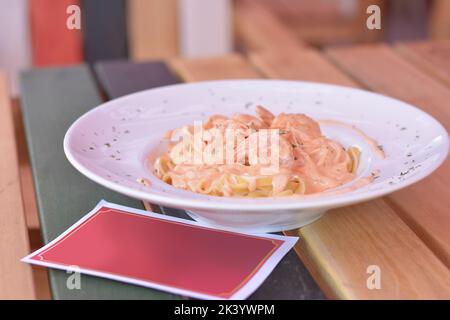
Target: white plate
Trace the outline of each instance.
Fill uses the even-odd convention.
[[[446,158],[449,147],[448,134],[439,122],[419,109],[395,99],[361,90],[331,85],[303,82],[268,80],[230,80],[174,85],[132,94],[103,104],[82,116],[69,128],[64,141],[64,150],[69,161],[83,174],[92,180],[106,187],[126,195],[158,204],[188,210],[192,217],[209,225],[255,232],[266,232],[279,231],[301,226],[313,221],[330,209],[372,199],[405,187],[422,179],[434,171]],[[324,134],[340,142],[345,146],[356,145],[362,149],[362,162],[358,170],[358,179],[379,169],[379,177],[372,183],[362,188],[347,193],[302,199],[242,199],[206,196],[175,188],[161,181],[153,175],[146,162],[148,154],[157,147],[166,131],[199,120],[206,120],[209,115],[219,113],[230,115],[236,112],[254,113],[255,107],[259,103],[274,113],[304,113],[316,119],[332,119],[354,125],[379,142],[386,154],[386,160],[380,160],[357,133],[347,128],[329,125],[321,125]],[[152,183],[149,187],[137,182],[137,178],[146,178]]]

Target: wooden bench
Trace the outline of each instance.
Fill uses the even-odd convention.
[[[301,257],[311,265],[310,271],[317,276],[318,282],[323,284],[330,296],[338,298],[355,298],[362,299],[385,298],[417,298],[426,297],[441,298],[450,295],[449,281],[441,281],[450,275],[449,271],[421,240],[402,220],[388,203],[383,198],[373,201],[341,209],[334,210],[316,222],[299,230],[301,241],[298,245],[298,251]],[[357,87],[361,86],[338,69],[317,51],[310,50],[306,52],[299,50],[292,51],[284,50],[277,60],[275,54],[252,54],[251,58],[264,73],[269,76],[299,80],[318,81]],[[382,284],[383,290],[368,290],[365,283],[367,276],[366,270],[369,265],[378,265],[382,271],[383,277]],[[297,61],[289,64],[290,68],[286,67],[286,61]],[[348,250],[356,254],[349,257]],[[383,74],[378,74],[377,80],[382,78]],[[288,233],[294,235],[298,233],[293,231]],[[383,59],[380,64],[386,63]]]
[[[24,209],[19,172],[19,166],[15,136],[14,130],[13,113],[9,93],[7,77],[4,73],[0,73],[0,192],[0,252],[1,256],[0,263],[0,299],[35,299],[35,294],[34,285],[30,266],[20,262],[21,258],[28,254],[30,249],[29,244],[28,234],[26,226]]]
[[[430,113],[450,129],[450,87],[444,78],[450,68],[441,57],[450,52],[450,47],[444,44],[434,45],[425,43],[420,45],[413,58],[402,47],[417,48],[410,44],[400,44],[394,47],[383,45],[369,45],[329,48],[325,53],[297,46],[280,52],[272,50],[250,52],[248,58],[238,54],[204,59],[176,59],[138,64],[127,62],[103,62],[96,64],[93,75],[86,66],[67,68],[32,70],[25,73],[22,80],[22,107],[44,241],[49,241],[74,222],[101,198],[141,208],[146,204],[119,195],[94,184],[79,174],[66,161],[61,146],[63,136],[68,126],[81,114],[102,102],[99,86],[109,99],[146,88],[173,83],[228,78],[279,78],[325,82],[368,89],[408,101]],[[268,298],[315,299],[324,297],[344,299],[450,299],[450,228],[449,209],[450,179],[449,160],[436,173],[423,181],[387,197],[349,207],[333,210],[316,222],[287,234],[300,235],[300,240],[295,249],[300,259],[291,251],[252,298]],[[53,297],[61,299],[87,298],[91,299],[106,298],[179,299],[180,297],[152,290],[87,276],[82,277],[82,290],[69,291],[65,286],[66,274],[52,269],[50,276]],[[22,250],[27,251],[25,223],[20,197],[20,187],[6,197],[9,204],[14,194],[21,215],[5,215],[3,211],[1,217],[12,219],[7,230],[17,230],[9,235],[23,240]],[[366,285],[369,265],[378,265],[381,270],[381,290],[369,290]],[[16,254],[6,265],[0,264],[2,270],[14,269],[21,254]],[[16,152],[8,152],[7,168],[18,168],[17,159],[10,156]],[[183,215],[181,210],[152,207],[166,214]],[[10,140],[1,140],[1,151],[15,149]],[[9,99],[1,104],[1,114],[10,114]],[[423,53],[435,50],[435,58],[426,59]],[[7,136],[11,136],[13,131],[2,125],[0,129]],[[8,176],[17,180],[17,170],[8,170]],[[305,266],[319,286],[321,291],[306,271]],[[5,167],[0,161],[2,173]],[[0,277],[0,281],[10,281]]]

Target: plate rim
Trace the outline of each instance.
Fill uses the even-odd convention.
[[[407,102],[389,96],[363,89],[318,82],[270,79],[228,79],[176,84],[143,90],[125,95],[105,102],[93,108],[76,119],[67,130],[63,142],[63,147],[65,155],[72,166],[89,179],[109,189],[131,197],[166,206],[179,208],[221,211],[231,211],[237,210],[249,212],[253,211],[288,210],[316,209],[341,207],[347,205],[371,200],[407,187],[425,178],[434,172],[448,157],[450,145],[448,132],[442,124],[430,114]],[[415,111],[430,119],[443,136],[443,150],[433,165],[410,178],[390,186],[385,186],[379,190],[367,191],[360,193],[346,193],[335,195],[325,195],[308,199],[299,199],[293,198],[285,199],[275,198],[277,199],[265,198],[263,200],[273,200],[273,202],[264,202],[264,206],[255,199],[235,198],[233,202],[214,201],[214,199],[219,200],[223,197],[206,196],[209,200],[194,198],[180,198],[168,192],[166,196],[152,193],[150,188],[146,191],[138,190],[109,180],[91,171],[78,161],[69,146],[70,138],[75,128],[83,119],[113,103],[117,103],[130,97],[156,91],[179,87],[219,84],[228,84],[237,82],[253,84],[264,83],[292,84],[325,87],[341,90],[354,91],[391,100]]]

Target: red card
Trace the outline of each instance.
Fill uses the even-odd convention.
[[[295,244],[298,238],[273,235],[252,235],[204,227],[194,222],[112,204],[102,201],[97,207],[56,239],[47,245],[22,260],[26,262],[65,270],[72,269],[71,266],[78,266],[79,272],[168,291],[192,297],[208,299],[244,299],[260,285],[290,248]]]

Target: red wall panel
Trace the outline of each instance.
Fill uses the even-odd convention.
[[[66,21],[70,15],[66,11],[68,6],[73,5],[80,5],[80,0],[29,0],[29,7],[32,45],[32,61],[35,66],[44,66],[74,64],[78,63],[83,60],[82,35],[80,30],[75,29],[71,30],[67,28]]]

